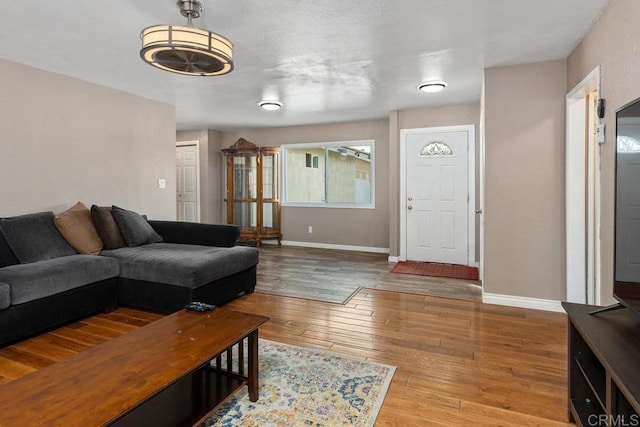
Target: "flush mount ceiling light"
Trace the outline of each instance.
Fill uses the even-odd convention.
[[[280,109],[283,105],[282,103],[275,101],[261,101],[258,105],[263,109],[269,111],[275,111]]]
[[[429,82],[421,84],[418,88],[423,92],[430,93],[434,93],[442,91],[447,85],[447,83],[443,81],[432,81],[434,82]]]
[[[233,47],[230,41],[216,33],[193,27],[192,20],[200,17],[204,9],[199,0],[179,0],[177,4],[182,15],[186,17],[188,21],[187,26],[167,25],[157,25],[148,27],[142,30],[141,34],[142,46],[140,53],[142,60],[151,65],[160,69],[185,75],[210,76],[227,74],[233,70]]]

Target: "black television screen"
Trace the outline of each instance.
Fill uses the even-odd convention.
[[[615,183],[616,187],[615,198],[615,255],[614,278],[614,297],[624,305],[640,313],[640,98],[617,111],[616,116],[616,172]]]

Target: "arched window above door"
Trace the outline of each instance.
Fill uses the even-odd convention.
[[[419,154],[419,157],[436,157],[453,156],[454,154],[453,149],[447,144],[443,142],[435,141],[427,144],[422,148]]]

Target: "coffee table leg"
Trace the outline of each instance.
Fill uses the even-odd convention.
[[[248,380],[247,384],[250,401],[254,402],[258,400],[259,396],[258,364],[258,331],[257,329],[248,335]]]

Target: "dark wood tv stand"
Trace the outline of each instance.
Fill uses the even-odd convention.
[[[569,389],[569,418],[579,426],[599,427],[610,426],[640,426],[640,343],[640,317],[627,309],[603,312],[595,314],[590,313],[600,307],[578,304],[562,303],[569,316],[568,338],[569,342],[568,361]]]

